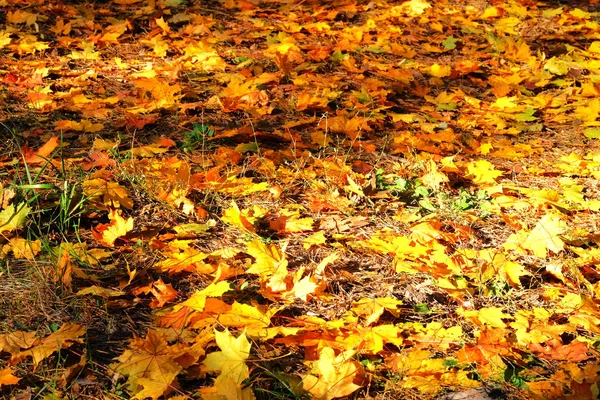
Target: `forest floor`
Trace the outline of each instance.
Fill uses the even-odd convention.
[[[18,399],[172,398],[237,399],[400,399],[444,398],[587,399],[598,398],[600,373],[600,13],[595,1],[362,1],[274,1],[240,0],[185,2],[179,0],[49,1],[0,0],[0,340],[0,396]]]

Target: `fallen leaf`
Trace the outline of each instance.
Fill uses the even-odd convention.
[[[322,400],[328,400],[347,396],[358,390],[361,386],[354,383],[354,379],[360,374],[361,370],[360,363],[351,359],[355,353],[354,351],[345,351],[336,356],[333,348],[325,347],[320,351],[319,360],[312,364],[309,374],[304,377],[303,382],[303,388],[311,394],[315,399]]]
[[[125,235],[133,229],[133,218],[131,217],[124,219],[118,211],[113,209],[109,211],[109,219],[112,221],[108,224],[100,224],[93,229],[92,230],[92,234],[96,240],[106,247],[114,247],[114,244],[117,239]]]

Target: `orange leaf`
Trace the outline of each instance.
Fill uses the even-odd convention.
[[[99,224],[96,228],[92,230],[92,234],[96,240],[97,240],[103,245],[109,247],[114,247],[114,244],[117,239],[125,235],[133,229],[133,218],[129,217],[127,220],[123,218],[117,210],[110,210],[109,214],[110,224]]]
[[[530,350],[536,353],[538,357],[544,358],[549,360],[577,362],[585,361],[593,357],[593,356],[587,354],[587,345],[577,339],[566,345],[563,345],[561,340],[555,339],[550,339],[543,344],[531,343],[529,345]]]
[[[27,147],[23,148],[23,155],[26,163],[31,164],[42,164],[46,162],[49,155],[58,147],[59,139],[57,136],[52,136],[45,144],[36,151],[32,150]]]
[[[5,385],[10,385],[18,383],[20,379],[12,374],[16,371],[10,368],[4,368],[6,369],[0,370],[0,386]]]

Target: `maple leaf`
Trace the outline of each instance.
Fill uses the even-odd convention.
[[[173,288],[171,284],[165,284],[161,277],[159,280],[151,283],[147,286],[138,288],[133,293],[137,295],[141,293],[146,293],[144,294],[153,293],[154,298],[149,305],[153,308],[163,307],[165,303],[170,302],[176,298],[179,293]]]
[[[451,72],[451,67],[447,65],[440,66],[439,64],[433,64],[430,69],[430,74],[434,77],[441,78],[445,77],[450,76]]]
[[[0,371],[0,386],[5,385],[12,385],[18,383],[21,378],[16,377],[12,374],[17,371],[10,368],[5,368],[1,370]]]
[[[512,319],[512,316],[503,312],[502,308],[496,307],[492,307],[482,308],[478,310],[465,310],[461,307],[457,308],[457,313],[468,318],[475,324],[480,326],[487,325],[497,328],[502,328],[506,327],[506,323],[501,320],[503,319]]]
[[[264,243],[258,238],[247,244],[247,248],[246,253],[255,258],[255,261],[247,271],[248,273],[257,274],[263,276],[269,276],[275,273],[279,268],[287,270],[287,265],[288,263],[283,252],[273,243],[269,245]]]
[[[0,49],[11,43],[12,39],[10,38],[11,34],[8,32],[4,31],[0,31]]]
[[[11,251],[16,259],[20,259],[24,258],[30,260],[34,259],[37,254],[41,251],[41,242],[38,240],[29,240],[22,238],[11,238],[7,244],[2,247],[2,252],[6,254]]]
[[[217,283],[212,283],[203,290],[198,290],[187,300],[180,305],[184,306],[189,307],[197,311],[203,311],[206,304],[206,299],[209,297],[219,297],[226,292],[231,290],[231,286],[229,282],[225,281],[222,281]]]
[[[241,389],[242,382],[249,377],[249,370],[246,361],[250,354],[251,344],[246,337],[245,333],[240,334],[236,339],[227,329],[222,332],[214,330],[215,340],[221,351],[208,354],[203,362],[209,371],[219,371],[220,375],[216,379],[214,385],[217,395],[222,396],[227,400],[248,399],[254,398],[250,388]]]
[[[231,309],[226,312],[219,311],[218,322],[225,327],[237,327],[244,328],[250,335],[254,336],[263,335],[265,330],[271,323],[270,317],[276,313],[276,308],[266,310],[264,307],[242,304],[235,301],[231,306]]]
[[[309,250],[312,246],[316,245],[320,245],[326,243],[327,240],[324,234],[324,231],[321,230],[314,233],[303,240],[303,246],[305,250]]]
[[[79,122],[67,120],[60,120],[56,122],[55,131],[66,131],[71,130],[87,132],[97,132],[104,129],[104,125],[100,123],[98,124],[94,124],[88,120],[82,120]]]
[[[250,268],[248,268],[247,273],[256,274],[260,276],[261,282],[266,284],[266,289],[261,293],[266,296],[269,296],[269,292],[275,293],[287,291],[292,285],[292,278],[289,274],[287,267],[288,263],[284,252],[279,249],[275,244],[268,245],[263,243],[257,238],[253,241],[248,243],[246,253],[255,258],[255,261]]]
[[[329,347],[325,347],[320,351],[319,360],[312,364],[311,373],[303,378],[303,388],[318,400],[327,400],[347,396],[362,387],[354,383],[354,379],[361,373],[361,365],[357,361],[351,360],[356,351],[345,351],[336,356],[333,348]]]
[[[247,233],[254,233],[255,229],[248,215],[243,215],[235,201],[232,201],[230,208],[225,210],[222,218],[223,222],[228,223],[238,228]]]
[[[529,234],[522,243],[521,246],[525,249],[532,251],[535,256],[541,258],[546,258],[548,250],[549,251],[556,254],[563,250],[564,246],[564,242],[560,239],[559,235],[565,232],[566,228],[566,223],[561,217],[553,213],[549,213],[544,216],[536,225],[534,229]]]
[[[493,164],[486,160],[478,160],[476,161],[470,162],[464,165],[466,173],[466,177],[473,180],[474,184],[495,184],[495,179],[503,174],[501,171],[496,170]]]
[[[387,310],[397,317],[399,316],[397,308],[402,305],[402,301],[391,298],[378,298],[376,299],[362,299],[354,303],[351,310],[360,316],[366,318],[365,325],[370,325],[378,320],[385,310]]]
[[[163,138],[156,141],[155,143],[133,148],[130,150],[133,155],[140,157],[153,157],[158,154],[162,154],[168,151],[171,147],[175,146],[175,142],[170,139]]]
[[[109,211],[109,219],[112,221],[108,224],[100,224],[92,230],[92,234],[96,240],[106,247],[114,247],[114,244],[117,239],[125,235],[133,229],[133,220],[132,216],[127,219],[123,218],[119,212],[113,209]]]
[[[119,290],[115,290],[101,287],[97,286],[93,286],[81,289],[75,294],[78,296],[88,295],[92,295],[99,296],[104,298],[117,297],[122,296],[126,294],[126,292]]]
[[[13,360],[19,360],[15,357],[22,349],[26,349],[32,347],[37,340],[34,332],[15,331],[17,332],[13,332],[4,334],[0,334],[0,351],[10,353],[12,357],[11,362],[12,364],[16,364]]]
[[[100,178],[96,179],[86,180],[83,183],[84,193],[90,200],[94,201],[100,198],[103,205],[107,207],[114,207],[119,208],[122,206],[128,209],[133,209],[133,201],[130,199],[128,190],[116,182],[109,182]]]
[[[139,399],[149,398],[156,399],[164,394],[169,388],[177,376],[184,368],[174,360],[186,352],[185,346],[178,344],[170,346],[162,335],[153,331],[149,331],[145,339],[138,338],[131,341],[129,349],[116,359],[120,362],[111,364],[112,369],[128,377],[127,384],[130,390],[135,394],[134,398]]]
[[[96,151],[94,150],[89,152],[87,156],[84,159],[83,170],[88,171],[97,167],[116,167],[116,161],[110,157],[108,153],[101,151]]]
[[[423,184],[424,185],[434,190],[439,190],[442,183],[445,183],[449,181],[448,177],[443,173],[439,172],[436,164],[433,160],[429,160],[427,167],[428,169],[428,173],[422,176],[420,179]]]
[[[52,136],[45,144],[36,151],[29,148],[30,147],[25,146],[23,150],[23,156],[26,163],[31,164],[45,164],[48,160],[48,156],[52,154],[54,150],[58,147],[59,141],[58,136]]]
[[[70,347],[74,343],[83,343],[83,341],[80,337],[84,335],[86,331],[85,328],[77,324],[65,323],[55,332],[45,338],[36,340],[32,347],[22,351],[13,357],[13,360],[21,360],[28,357],[32,357],[32,362],[35,370],[41,361],[48,357],[53,353],[62,349]]]
[[[290,210],[284,209],[280,211],[282,215],[278,218],[269,222],[271,229],[275,230],[281,233],[296,233],[308,231],[312,231],[312,228],[314,221],[312,218],[300,218],[300,210]]]
[[[586,352],[588,352],[587,344],[576,339],[568,344],[564,345],[560,339],[551,339],[546,341],[544,345],[536,343],[529,343],[529,349],[534,352],[535,352],[538,357],[550,360],[563,360],[578,363],[594,357]]]
[[[26,203],[22,203],[17,205],[17,207],[11,204],[7,206],[4,210],[0,211],[0,233],[4,232],[8,232],[19,229],[25,224],[27,217],[32,209]]]

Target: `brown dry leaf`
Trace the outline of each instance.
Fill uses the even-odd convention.
[[[88,295],[92,295],[99,296],[104,298],[117,297],[122,296],[126,294],[126,292],[119,290],[110,289],[97,286],[89,286],[91,287],[84,288],[79,291],[75,294],[79,296]]]

